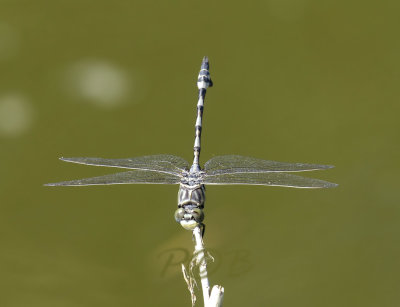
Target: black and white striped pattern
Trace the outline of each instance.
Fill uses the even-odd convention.
[[[194,155],[193,164],[191,168],[191,172],[195,172],[200,171],[199,159],[200,155],[201,145],[202,120],[203,114],[204,104],[206,92],[208,87],[212,87],[213,84],[210,77],[209,68],[209,64],[208,57],[204,57],[202,62],[200,71],[198,76],[197,85],[199,92],[199,96],[197,106],[197,117],[195,127]]]

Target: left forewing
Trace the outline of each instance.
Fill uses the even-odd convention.
[[[210,175],[241,173],[253,173],[276,172],[297,172],[319,170],[329,169],[334,166],[326,165],[302,163],[292,163],[264,160],[251,157],[234,155],[215,156],[205,163],[205,171]]]
[[[255,185],[276,186],[298,188],[332,188],[338,185],[333,183],[317,179],[304,177],[290,174],[273,172],[271,173],[241,173],[210,175],[206,175],[203,180],[203,184],[218,185],[230,185],[234,184],[241,185]]]

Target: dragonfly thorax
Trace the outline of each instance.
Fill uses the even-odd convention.
[[[191,185],[183,184],[181,183],[178,193],[178,207],[180,208],[188,205],[192,205],[200,208],[204,208],[205,196],[205,187],[203,184]]]
[[[197,171],[192,171],[192,169],[189,171],[187,171],[183,173],[180,181],[181,185],[181,186],[185,186],[190,189],[195,189],[199,187],[202,183],[202,180],[204,176],[204,171],[201,171],[200,169]]]

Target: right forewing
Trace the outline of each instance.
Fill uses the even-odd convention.
[[[150,156],[145,156],[132,158],[122,159],[115,159],[93,158],[88,157],[68,158],[59,158],[63,161],[87,165],[110,167],[155,171],[162,172],[179,175],[184,171],[188,169],[189,165],[187,161],[177,156],[169,155],[152,155]]]
[[[172,174],[149,171],[136,170],[134,171],[130,171],[107,175],[76,180],[53,183],[46,184],[46,186],[77,186],[100,185],[127,184],[178,184],[180,181],[180,177]]]

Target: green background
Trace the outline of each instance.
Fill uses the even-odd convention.
[[[86,156],[120,158],[162,153],[179,155],[191,161],[197,96],[196,80],[202,57],[209,56],[214,87],[209,90],[206,98],[201,161],[223,154],[238,154],[279,161],[333,164],[335,169],[308,175],[340,184],[339,188],[326,190],[305,190],[255,186],[207,187],[205,243],[217,260],[210,267],[210,283],[225,286],[225,306],[398,306],[400,299],[400,257],[399,145],[400,51],[398,1],[327,1],[305,0],[227,1],[39,1],[0,1],[0,306],[190,306],[189,294],[180,272],[179,263],[187,260],[193,248],[191,234],[174,222],[177,186],[133,185],[73,188],[42,187],[44,183],[108,174],[115,170],[69,164],[58,161],[59,156]]]

